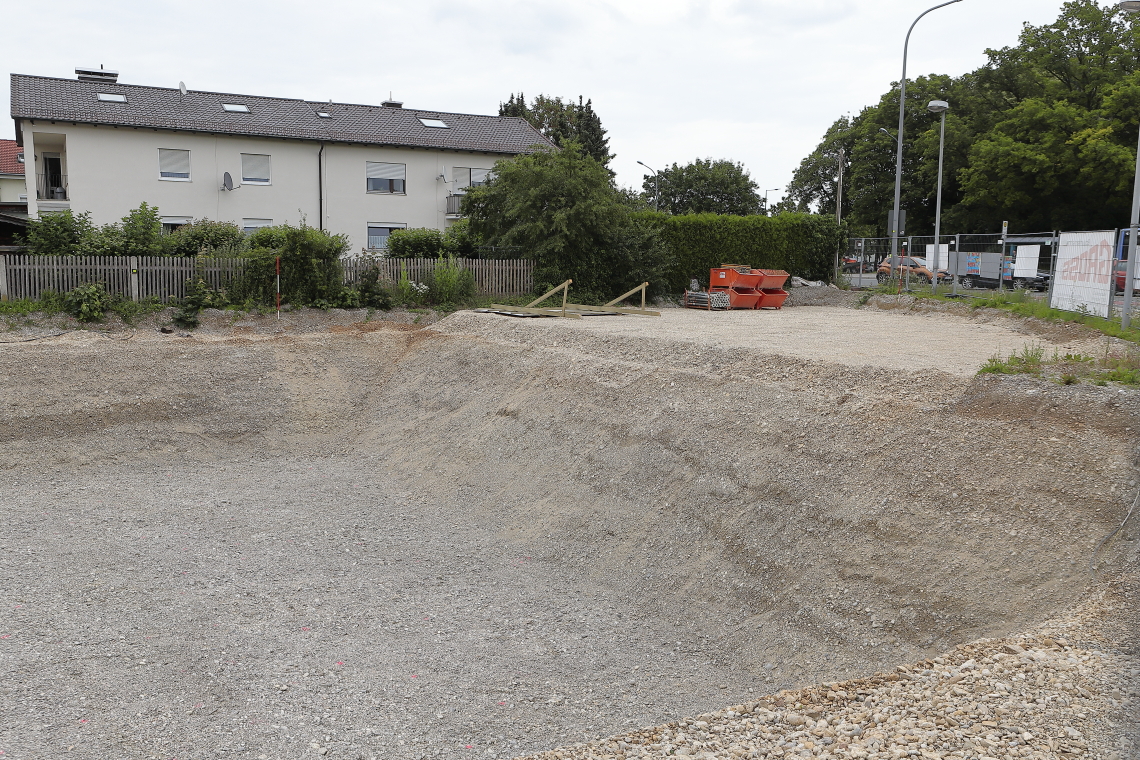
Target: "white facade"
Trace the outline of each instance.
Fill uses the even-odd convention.
[[[20,122],[24,149],[28,174],[36,173],[38,192],[27,192],[29,215],[71,208],[75,213],[90,212],[94,224],[116,222],[143,202],[157,206],[166,223],[175,224],[204,219],[234,222],[246,228],[272,224],[305,222],[351,239],[352,253],[384,244],[382,236],[374,235],[369,246],[369,230],[414,227],[444,229],[458,216],[447,214],[447,196],[462,191],[472,173],[464,170],[491,170],[501,154],[255,137],[26,119]],[[368,180],[369,164],[393,175],[403,166],[403,192],[375,192],[375,188],[400,189],[400,185]],[[222,189],[225,172],[231,174],[234,190]],[[188,171],[179,163],[189,157]],[[242,178],[244,174],[271,175]]]
[[[26,198],[27,193],[25,183],[25,179],[23,175],[10,174],[0,174],[0,202],[23,202]]]

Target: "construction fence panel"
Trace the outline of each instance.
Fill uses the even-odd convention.
[[[1054,279],[1050,301],[1050,307],[1069,311],[1086,312],[1105,317],[1109,316],[1113,293],[1113,271],[1116,230],[1085,232],[1061,232]]]

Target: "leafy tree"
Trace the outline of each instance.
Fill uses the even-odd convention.
[[[667,252],[656,234],[635,224],[612,184],[608,170],[577,143],[569,142],[560,150],[547,149],[496,162],[494,182],[470,191],[463,200],[463,212],[470,220],[471,232],[490,246],[516,246],[536,262],[536,290],[548,289],[567,279],[574,279],[575,298],[603,298],[619,294],[627,283],[640,276],[660,286],[667,273]]]
[[[646,176],[642,186],[650,201],[660,192],[658,207],[660,211],[676,214],[709,213],[740,215],[756,214],[761,210],[762,202],[756,191],[758,187],[741,164],[725,160],[698,159],[684,166],[673,165],[660,171],[657,178]]]
[[[512,93],[506,103],[500,103],[499,116],[513,116],[523,118],[557,145],[574,140],[582,145],[586,153],[606,166],[614,156],[609,153],[608,139],[600,119],[593,109],[591,100],[584,101],[581,95],[576,105],[572,100],[564,101],[559,97],[550,97],[540,93],[529,106],[522,91],[517,96]]]
[[[925,111],[927,101],[937,99],[948,100],[943,197],[943,228],[959,232],[996,231],[1005,219],[1017,230],[1100,228],[1124,225],[1130,200],[1140,100],[1138,27],[1130,16],[1088,0],[1069,0],[1054,23],[1040,26],[1024,25],[1017,46],[987,51],[988,62],[976,71],[954,78],[935,74],[908,82],[905,114],[902,201],[910,234],[929,234],[933,229],[938,156],[939,118]],[[895,140],[878,130],[897,130],[898,86],[855,116],[838,119],[827,131],[818,147],[802,162],[787,190],[801,211],[811,207],[834,214],[835,180],[839,148],[847,148],[843,213],[857,235],[885,235],[887,213],[893,204]]]

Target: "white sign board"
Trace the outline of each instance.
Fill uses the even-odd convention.
[[[932,244],[926,244],[926,256],[928,264],[935,261],[935,251],[937,247],[937,254],[936,269],[947,269],[949,265],[948,256],[949,244],[943,244],[936,246]]]
[[[1040,250],[1040,244],[1033,245],[1020,245],[1016,246],[1016,251],[1013,276],[1016,278],[1033,278],[1037,276],[1039,266]]]
[[[1081,312],[1085,311],[1103,317],[1108,317],[1113,287],[1112,278],[1115,231],[1061,233],[1050,306],[1058,309]]]

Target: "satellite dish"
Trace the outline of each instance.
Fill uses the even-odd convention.
[[[232,191],[234,187],[232,178],[229,172],[224,172],[223,177],[223,182],[222,189],[228,191]]]
[[[187,88],[184,82],[180,81],[179,84],[179,89],[182,96],[185,97],[188,92]]]

